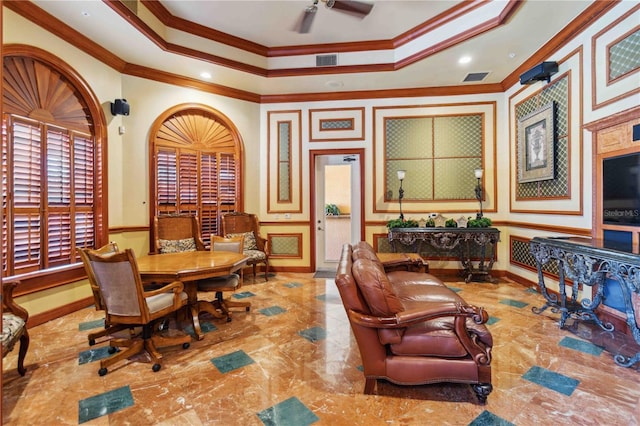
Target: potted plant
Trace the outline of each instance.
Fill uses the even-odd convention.
[[[399,219],[392,219],[387,222],[386,226],[388,229],[399,228],[415,228],[419,227],[419,225],[417,221],[412,219],[403,220],[398,218]]]
[[[467,223],[467,227],[470,228],[483,228],[490,227],[492,224],[492,220],[486,217],[476,218],[472,218],[470,217]]]

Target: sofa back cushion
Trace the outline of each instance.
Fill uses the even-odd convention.
[[[376,316],[392,316],[404,310],[403,306],[400,300],[396,295],[380,263],[369,259],[362,258],[353,261],[352,272],[355,280],[372,314]]]

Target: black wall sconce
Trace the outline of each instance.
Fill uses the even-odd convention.
[[[120,115],[128,116],[130,113],[130,105],[128,104],[126,99],[115,99],[115,101],[110,104],[111,113],[115,116]]]
[[[482,201],[483,195],[483,189],[481,183],[481,179],[483,175],[483,169],[476,169],[474,172],[477,179],[477,184],[475,188],[475,196],[478,201],[479,201],[480,205],[480,212],[478,213],[476,218],[479,219],[483,217]]]
[[[404,178],[406,173],[405,170],[398,170],[397,173],[398,179],[400,180],[399,197],[399,203],[400,215],[399,217],[401,221],[404,221],[404,216],[402,210],[402,201],[404,193],[403,187],[402,186]]]

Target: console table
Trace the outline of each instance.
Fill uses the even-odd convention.
[[[567,318],[582,320],[592,320],[604,330],[613,332],[614,326],[609,323],[603,323],[598,317],[595,311],[604,299],[605,277],[619,282],[624,301],[626,320],[635,341],[640,345],[640,330],[637,323],[640,318],[640,254],[626,251],[609,246],[602,241],[575,237],[548,238],[534,237],[530,243],[530,250],[537,264],[538,282],[542,294],[547,302],[540,308],[531,308],[536,315],[550,307],[553,313],[560,312],[560,328],[564,327]],[[543,267],[552,261],[557,261],[559,286],[558,294],[548,292],[544,280]],[[640,351],[633,356],[629,357],[619,354],[614,356],[615,362],[622,366],[628,367],[640,361]],[[592,287],[594,291],[593,300],[586,297],[579,300],[580,285]],[[567,279],[572,280],[571,297],[566,294]]]
[[[422,244],[428,244],[435,249],[440,251],[457,252],[462,266],[461,275],[465,277],[465,283],[474,279],[492,282],[497,282],[491,276],[491,270],[495,261],[496,245],[500,238],[500,231],[495,228],[441,228],[391,228],[388,233],[388,238],[394,252],[398,252],[398,244],[412,247],[414,251],[419,252]],[[475,266],[473,263],[472,247],[479,247],[480,254]]]

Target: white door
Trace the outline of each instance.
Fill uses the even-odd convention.
[[[339,155],[320,155],[315,157],[315,183],[316,189],[315,210],[316,271],[335,271],[339,260],[342,247],[344,243],[354,243],[360,240],[361,230],[361,192],[359,155],[341,154]],[[339,214],[327,214],[327,205],[335,205],[340,210]]]

